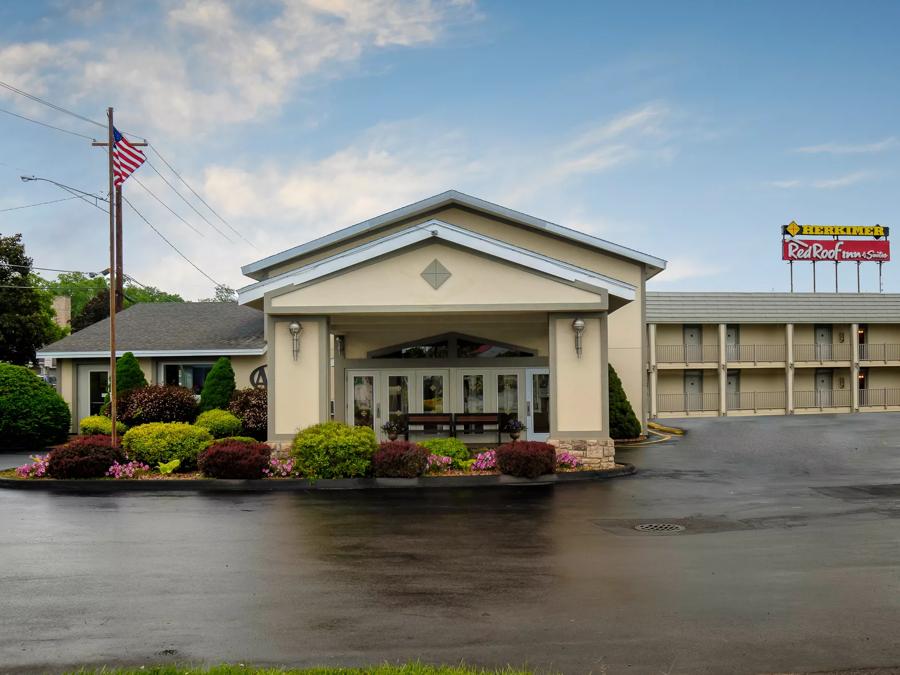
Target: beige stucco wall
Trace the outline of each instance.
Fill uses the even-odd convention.
[[[794,344],[813,344],[815,340],[815,324],[794,324]],[[843,342],[849,343],[851,341],[850,324],[824,324],[832,326],[832,344],[838,344],[842,342],[840,339],[842,333],[844,338]]]
[[[551,430],[551,437],[556,438],[561,436],[591,438],[608,433],[603,422],[604,400],[608,379],[603,371],[603,341],[601,335],[602,326],[600,318],[586,318],[582,344],[582,353],[579,358],[575,349],[572,328],[572,317],[550,317],[550,329],[552,337],[551,376],[554,386],[555,401],[551,398],[551,409],[555,411],[555,428]]]
[[[307,286],[272,298],[272,309],[291,307],[326,308],[332,313],[343,307],[357,308],[390,306],[421,307],[422,311],[471,305],[494,305],[507,311],[530,308],[536,305],[567,303],[582,305],[587,309],[605,309],[604,299],[600,295],[537,275],[529,271],[441,243],[436,243],[405,250],[374,263],[358,267]],[[436,258],[452,274],[437,290],[422,278],[421,273]]]
[[[329,398],[330,374],[328,366],[329,354],[329,342],[326,321],[321,319],[296,318],[302,328],[298,358],[294,360],[292,338],[287,326],[296,319],[290,317],[272,319],[267,332],[269,363],[268,372],[269,394],[269,436],[271,440],[290,437],[299,429],[327,420],[327,409]]]
[[[900,388],[900,369],[893,367],[869,367],[868,372],[866,385],[868,389],[896,389]]]
[[[739,324],[739,343],[747,345],[751,344],[764,345],[781,345],[785,344],[786,332],[784,324]]]
[[[867,329],[866,342],[869,344],[900,344],[900,324],[868,324]]]
[[[58,391],[66,403],[69,407],[72,416],[71,429],[73,431],[77,429],[77,412],[74,405],[75,399],[75,388],[76,384],[75,369],[72,360],[66,359],[57,359],[57,387]]]
[[[757,369],[745,368],[740,371],[740,377],[739,390],[742,392],[775,392],[784,391],[786,385],[784,368],[767,369]]]

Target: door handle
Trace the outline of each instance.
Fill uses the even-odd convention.
[[[533,413],[532,412],[532,402],[527,400],[526,405],[526,413],[528,417],[532,417]]]
[[[376,403],[376,418],[379,419],[381,418],[381,408],[380,403]]]

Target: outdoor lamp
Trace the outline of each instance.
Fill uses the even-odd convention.
[[[300,349],[300,335],[302,331],[302,327],[298,322],[294,321],[289,324],[288,329],[292,337],[292,346],[293,358],[296,362],[298,358]]]
[[[575,332],[575,348],[578,358],[580,358],[582,354],[582,339],[585,328],[585,323],[583,319],[579,317],[577,317],[572,324],[573,331]]]

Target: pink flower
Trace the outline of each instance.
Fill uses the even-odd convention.
[[[49,459],[49,454],[42,457],[38,455],[31,456],[33,463],[20,466],[15,471],[17,476],[21,478],[41,478],[46,475]]]

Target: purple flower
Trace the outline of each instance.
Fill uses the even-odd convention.
[[[282,460],[272,456],[269,461],[268,467],[263,470],[263,474],[267,477],[283,478],[290,477],[294,471],[294,463],[292,458]]]
[[[478,454],[473,465],[473,469],[479,471],[488,471],[496,469],[496,452],[493,450],[489,450]]]
[[[105,474],[115,479],[131,479],[138,478],[150,472],[150,467],[146,464],[136,461],[131,461],[125,464],[121,464],[115,461]]]
[[[17,476],[21,478],[41,478],[46,475],[49,459],[49,454],[42,457],[38,455],[31,456],[33,463],[20,466],[15,471]]]
[[[583,464],[581,458],[569,452],[563,451],[556,454],[556,462],[558,467],[562,467],[574,469],[579,467]]]
[[[451,457],[432,454],[428,456],[426,470],[426,472],[435,473],[439,473],[448,470],[453,461]]]

